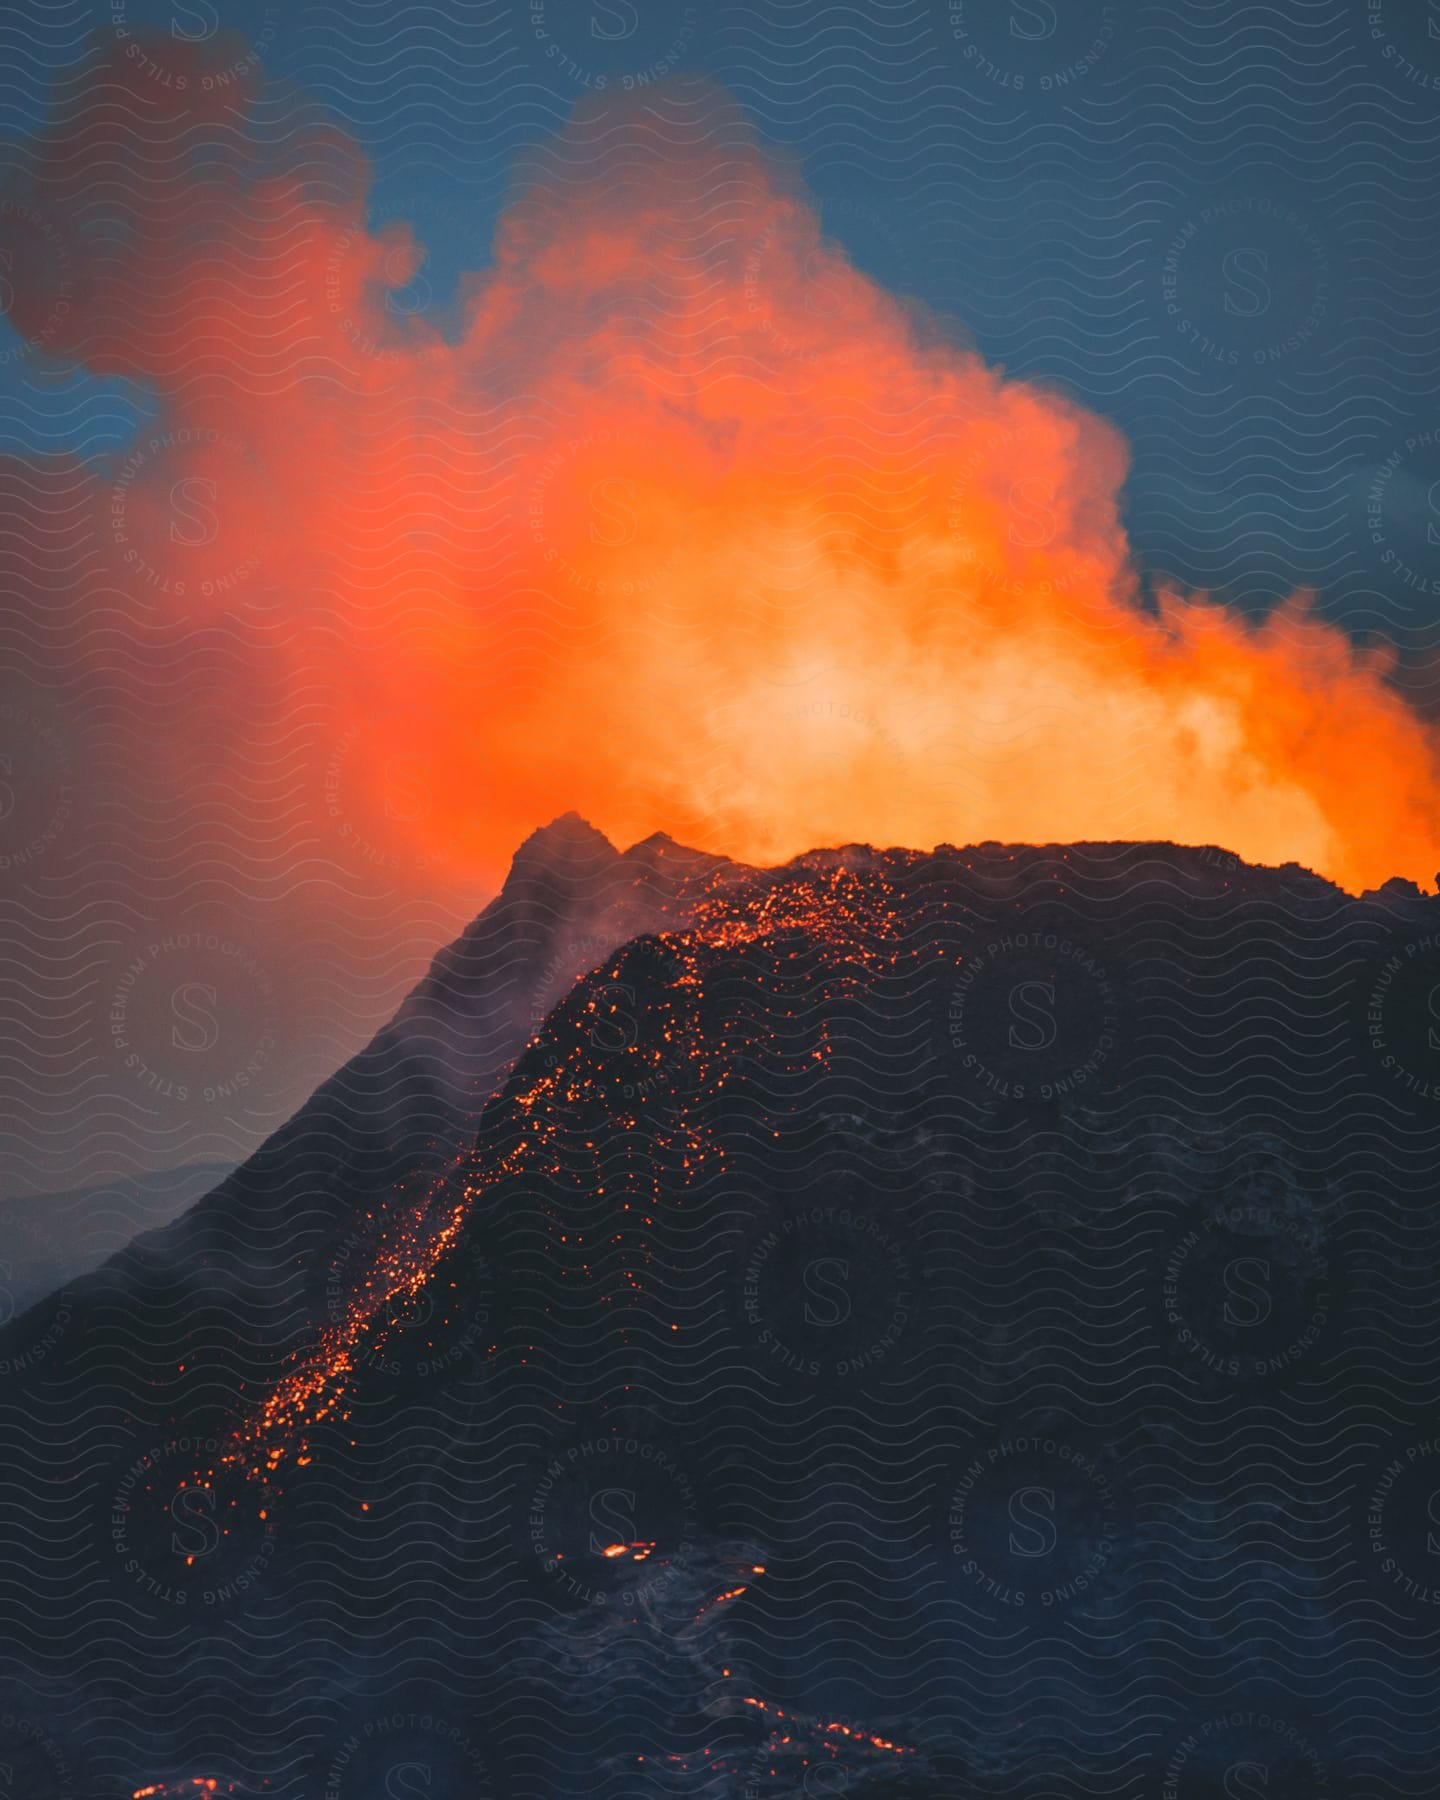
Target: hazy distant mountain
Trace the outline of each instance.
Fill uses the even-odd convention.
[[[369,1045],[327,1081],[288,1123],[171,1228],[153,1231],[109,1264],[100,1290],[123,1295],[155,1278],[223,1292],[225,1304],[243,1299],[269,1347],[307,1324],[315,1297],[297,1276],[322,1242],[368,1211],[384,1211],[400,1183],[414,1184],[447,1162],[473,1131],[475,1118],[526,1039],[539,1029],[551,1005],[580,974],[638,931],[683,918],[684,876],[713,862],[656,837],[622,854],[572,813],[535,833],[519,849],[504,887],[459,939],[437,956],[429,974]]]
[[[742,870],[656,840],[622,856],[574,819],[531,839],[504,890],[372,1045],[202,1205],[6,1332],[5,1530],[23,1550],[6,1573],[5,1706],[100,1791],[206,1775],[278,1795],[672,1795],[1331,1795],[1423,1790],[1440,1760],[1433,1601],[1440,1240],[1433,1201],[1440,1118],[1431,1006],[1440,988],[1440,904],[1401,884],[1356,901],[1301,869],[1256,870],[1221,852],[1142,844],[815,853],[779,871]]]
[[[193,1164],[170,1170],[127,1176],[75,1192],[28,1195],[0,1201],[0,1323],[7,1323],[38,1300],[93,1269],[140,1234],[170,1223],[230,1172],[225,1164]]]

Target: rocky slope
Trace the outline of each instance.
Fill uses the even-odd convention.
[[[114,1790],[201,1773],[271,1794],[676,1794],[1337,1794],[1424,1790],[1440,1760],[1433,1717],[1436,1284],[1438,902],[1399,886],[1355,900],[1309,874],[1161,844],[820,852],[768,873],[693,858],[660,840],[621,857],[574,821],[531,841],[501,899],[438,964],[389,1032],[206,1203],[7,1333],[6,1497],[9,1712],[34,1727],[20,1747]]]

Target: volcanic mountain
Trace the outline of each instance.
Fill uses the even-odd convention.
[[[1251,868],[1223,851],[1150,844],[816,851],[776,870],[746,869],[654,838],[624,854],[572,817],[524,845],[505,888],[370,1046],[206,1201],[15,1324],[5,1336],[6,1706],[17,1792],[123,1792],[204,1778],[271,1795],[705,1795],[1334,1794],[1424,1788],[1433,1768],[1440,1469],[1434,1172],[1440,1141],[1440,902],[1401,882],[1357,899],[1299,868]]]

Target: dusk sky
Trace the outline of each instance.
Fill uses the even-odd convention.
[[[720,0],[41,0],[0,11],[0,1603],[0,1791],[22,1800],[1417,1800],[1440,1791],[1440,1228],[1440,236],[1440,0]]]
[[[857,272],[931,310],[924,330],[1014,377],[1050,386],[1120,434],[1113,450],[1135,605],[1162,583],[1215,593],[1254,618],[1308,588],[1319,616],[1401,655],[1387,681],[1421,713],[1434,712],[1440,519],[1433,308],[1440,97],[1435,8],[1341,0],[1281,9],[907,0],[865,7],[506,4],[457,7],[169,5],[99,0],[11,11],[0,24],[6,152],[23,193],[37,137],[85,109],[86,68],[114,52],[153,121],[188,65],[223,138],[253,88],[254,179],[338,127],[367,160],[316,200],[380,246],[367,270],[385,328],[461,335],[460,271],[485,269],[501,208],[554,164],[550,146],[576,103],[739,107],[724,130],[752,128]],[[362,740],[372,711],[330,653],[307,644],[278,686],[266,674],[288,629],[274,578],[303,576],[303,552],[264,525],[302,485],[262,444],[306,371],[274,342],[295,325],[284,266],[231,323],[255,367],[189,375],[155,347],[64,344],[84,292],[86,256],[123,240],[125,177],[67,201],[69,243],[44,301],[0,327],[6,482],[20,499],[6,541],[18,565],[5,658],[10,898],[26,971],[7,985],[0,1139],[8,1194],[97,1185],[137,1171],[237,1159],[385,1018],[434,952],[492,893],[518,837],[565,805],[597,806],[561,769],[528,792],[482,743],[463,752],[418,678],[378,750]],[[201,546],[188,604],[166,612],[151,589],[106,586],[104,570],[155,467],[149,434],[212,377],[248,391],[225,469],[172,470],[163,540]],[[945,759],[873,698],[805,667],[793,675],[822,760],[848,757],[857,730],[894,770]],[[799,313],[863,366],[865,338],[829,252],[801,246],[788,272]],[[956,800],[908,823],[925,840],[1066,835],[1047,821]],[[1012,470],[1013,541],[1052,530],[1053,472]],[[1097,777],[1075,835],[1161,835]],[[652,805],[643,794],[600,823],[619,835],[683,826],[699,803]],[[406,633],[423,571],[369,610],[351,570],[340,605]],[[374,505],[358,500],[322,528],[356,538],[358,567],[392,566],[394,545],[361,545]],[[432,842],[385,838],[344,791],[363,778],[392,827],[433,820]],[[249,521],[210,556],[206,504],[229,483]],[[170,1061],[135,1050],[127,1026],[152,1004],[164,1017],[140,1037],[213,1046]],[[173,347],[163,263],[127,277]],[[201,185],[234,145],[181,158],[163,204],[185,209],[174,182]],[[1246,839],[1245,854],[1322,863],[1313,832],[1297,828],[1294,844]],[[116,1005],[128,968],[188,926],[200,947],[156,950],[138,1000]],[[800,847],[781,823],[761,844],[717,826],[712,847],[743,854]],[[738,306],[765,280],[763,230],[737,264]],[[474,646],[476,716],[494,709],[495,652]],[[865,817],[819,811],[820,835],[871,835]],[[1426,881],[1434,861],[1423,833],[1394,870]],[[172,1105],[165,1083],[215,1091],[209,1106]],[[331,276],[315,267],[317,316],[335,323]],[[945,482],[962,500],[975,463],[960,456]],[[335,465],[331,488],[359,496],[365,476]],[[1217,805],[1189,833],[1219,838],[1227,809]],[[323,459],[307,455],[304,476],[329,500]],[[8,285],[24,286],[27,251],[9,249]],[[1321,756],[1335,721],[1303,727]],[[1383,838],[1359,881],[1388,866]],[[669,764],[672,747],[625,752]],[[235,189],[236,220],[260,202]]]

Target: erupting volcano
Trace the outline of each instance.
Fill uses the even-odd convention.
[[[1335,1721],[1439,1670],[1382,1622],[1423,1595],[1431,1307],[1440,1243],[1426,1210],[1434,1133],[1427,997],[1440,972],[1436,901],[1401,881],[1357,900],[1315,874],[1167,844],[814,851],[774,870],[742,866],[653,838],[621,854],[572,814],[526,843],[503,890],[369,1049],[195,1212],[10,1329],[0,1349],[21,1380],[5,1443],[34,1566],[8,1575],[19,1632],[84,1541],[84,1640],[27,1638],[24,1651],[80,1706],[99,1646],[186,1692],[218,1656],[229,1674],[210,1711],[237,1782],[284,1792],[280,1764],[245,1762],[247,1720],[304,1667],[326,1714],[288,1747],[316,1792],[370,1800],[397,1769],[494,1795],[1010,1792],[1027,1769],[1075,1768],[1070,1795],[1136,1760],[1157,1779],[1177,1756],[1195,1793],[1238,1758],[1297,1773],[1366,1765],[1366,1743]],[[1282,1456],[1274,1472],[1353,1466],[1356,1501],[1297,1512],[1222,1482],[1214,1518],[1196,1510],[1210,1459]],[[1285,1680],[1242,1716],[1223,1702],[1256,1637],[1283,1647]],[[158,1716],[135,1751],[151,1769],[205,1759]],[[78,1430],[42,1425],[100,1367]],[[1209,1572],[1214,1532],[1243,1554]],[[1316,1631],[1283,1598],[1300,1581]],[[26,1494],[76,1497],[37,1515]]]
[[[447,329],[403,301],[424,254],[406,225],[368,223],[366,164],[328,121],[272,135],[245,82],[205,83],[203,46],[189,85],[160,92],[119,48],[13,180],[0,222],[16,328],[93,371],[149,383],[160,415],[99,486],[88,472],[12,467],[20,488],[61,476],[95,505],[106,556],[92,574],[158,646],[240,614],[257,633],[255,654],[157,738],[146,778],[170,794],[180,746],[212,748],[260,708],[302,717],[320,670],[334,693],[324,781],[305,803],[322,840],[421,891],[441,873],[483,882],[536,820],[573,805],[622,842],[658,829],[713,853],[770,863],[820,843],[1129,840],[1218,843],[1255,862],[1299,861],[1355,892],[1396,875],[1427,881],[1440,862],[1437,733],[1405,697],[1424,684],[1383,647],[1359,645],[1300,593],[1258,620],[1134,567],[1119,508],[1127,454],[1116,430],[1060,394],[985,365],[956,327],[883,290],[826,238],[794,174],[761,148],[733,100],[695,82],[581,104],[565,132],[536,155],[496,229],[491,266],[466,278]],[[90,169],[123,141],[130,179],[101,198],[115,230],[98,234]],[[257,781],[238,752],[225,772],[241,796]]]
[[[247,852],[273,933],[355,922],[438,894],[495,895],[376,1035],[192,1210],[0,1330],[1,1593],[23,1696],[0,1720],[0,1764],[22,1792],[596,1800],[1273,1795],[1427,1791],[1440,1660],[1436,1600],[1440,1086],[1440,743],[1421,660],[1358,639],[1301,590],[1261,615],[1139,568],[1124,527],[1121,435],[1067,395],[986,363],[958,327],[868,277],[826,235],[798,176],[717,87],[687,79],[589,99],[519,167],[488,258],[434,314],[408,304],[425,252],[408,224],[376,221],[360,149],[304,97],[178,32],[161,66],[121,23],[10,165],[0,197],[0,265],[10,320],[35,353],[142,393],[153,413],[122,451],[5,456],[0,481],[17,504],[68,519],[10,560],[38,618],[37,680],[81,697],[123,747],[137,860],[154,852],[156,911],[206,931],[233,874],[208,831],[282,792]],[[199,1055],[219,975],[147,976],[173,945],[164,922],[110,984],[110,1040],[146,1106],[194,1101],[141,1054],[148,1004],[177,1056]],[[267,1058],[284,1035],[285,987],[217,931],[218,965],[243,969]],[[68,906],[120,942],[140,910],[60,883]],[[206,1097],[243,1114],[258,1051]],[[101,625],[46,635],[56,595]],[[306,740],[306,777],[275,776],[290,738]],[[245,1114],[247,1149],[285,1112]]]

